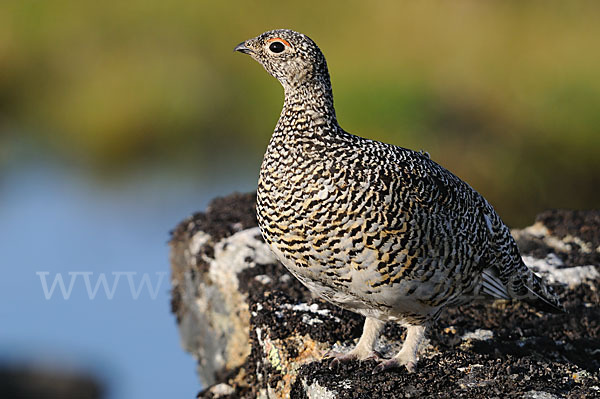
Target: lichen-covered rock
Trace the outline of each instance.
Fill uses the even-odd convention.
[[[176,314],[183,348],[195,356],[198,361],[198,372],[203,385],[208,386],[223,379],[229,372],[242,365],[250,352],[248,329],[250,315],[247,297],[240,288],[238,273],[254,263],[262,261],[274,262],[272,255],[261,241],[259,231],[250,232],[247,228],[256,225],[253,197],[246,195],[233,195],[227,198],[214,201],[205,213],[198,213],[183,221],[172,234],[171,255],[172,311]]]
[[[315,298],[276,261],[260,237],[254,214],[254,194],[236,195],[213,201],[206,212],[196,214],[182,222],[174,232],[171,244],[172,279],[172,307],[177,319],[184,348],[197,358],[200,378],[206,389],[198,396],[208,398],[322,398],[431,397],[585,398],[600,397],[600,307],[597,289],[600,282],[600,212],[551,211],[541,214],[533,226],[514,232],[527,264],[560,286],[568,314],[542,314],[522,303],[497,301],[448,309],[429,333],[427,344],[422,345],[417,372],[410,374],[404,368],[372,375],[373,362],[348,362],[332,370],[322,358],[326,350],[351,348],[360,334],[363,318]],[[376,348],[386,356],[395,353],[402,341],[403,328],[388,323]]]

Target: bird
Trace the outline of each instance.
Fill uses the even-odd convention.
[[[427,327],[432,325],[446,307],[461,305],[482,298],[520,299],[531,303],[543,310],[561,312],[563,308],[558,297],[548,285],[525,265],[509,229],[486,199],[458,177],[431,159],[427,153],[368,139],[346,132],[337,121],[329,72],[325,57],[314,41],[304,34],[287,29],[276,29],[244,41],[235,47],[234,51],[249,55],[282,84],[285,96],[282,110],[266,150],[259,173],[256,209],[259,227],[264,240],[285,268],[314,294],[340,307],[365,316],[363,331],[355,347],[347,353],[327,352],[331,367],[346,361],[373,359],[377,361],[373,373],[404,366],[410,373],[416,369],[418,349]],[[406,328],[406,337],[399,352],[386,360],[375,350],[376,341],[386,322],[394,322]]]

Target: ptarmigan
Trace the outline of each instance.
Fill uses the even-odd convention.
[[[356,347],[347,354],[333,354],[334,362],[376,357],[372,346],[386,321],[394,321],[408,328],[403,348],[391,359],[381,360],[374,372],[404,364],[410,372],[415,368],[417,351],[427,324],[436,319],[444,307],[465,303],[482,296],[530,301],[546,309],[562,309],[558,299],[523,263],[516,244],[507,227],[487,201],[467,184],[423,153],[355,136],[343,130],[337,122],[326,60],[317,45],[305,35],[289,30],[282,29],[265,32],[236,46],[234,50],[250,55],[281,83],[285,91],[284,106],[262,162],[257,195],[257,215],[263,238],[286,268],[314,293],[339,306],[366,316],[363,333]]]

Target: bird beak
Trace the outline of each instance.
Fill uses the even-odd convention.
[[[234,51],[237,51],[242,53],[247,54],[253,53],[253,50],[249,49],[251,48],[246,47],[245,42],[241,42],[241,43],[237,45],[234,49]]]

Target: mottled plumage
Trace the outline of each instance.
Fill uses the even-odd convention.
[[[413,369],[416,362],[416,352],[427,323],[435,319],[445,306],[460,304],[484,295],[500,298],[517,298],[539,303],[548,308],[561,308],[558,300],[524,264],[509,230],[486,200],[467,184],[423,153],[359,137],[345,132],[337,123],[326,60],[316,44],[306,36],[289,30],[274,30],[242,43],[234,49],[249,54],[284,85],[285,93],[284,106],[263,160],[258,186],[257,203],[258,220],[263,237],[283,264],[309,289],[332,303],[367,316],[364,332],[356,348],[347,355],[334,355],[335,361],[373,357],[373,344],[385,321],[397,321],[409,329],[403,349],[392,359],[380,363],[378,369],[401,365]]]

